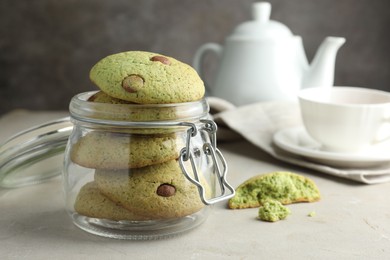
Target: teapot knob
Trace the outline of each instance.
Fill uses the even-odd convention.
[[[265,23],[269,21],[271,12],[271,4],[268,2],[256,2],[258,3],[253,3],[252,8],[252,13],[254,20],[261,23]]]

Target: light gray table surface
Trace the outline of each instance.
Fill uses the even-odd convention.
[[[277,161],[254,146],[243,140],[217,144],[226,157],[229,167],[228,180],[235,187],[252,176],[274,171],[292,171],[311,178],[320,189],[322,198],[319,202],[288,205],[293,213],[285,220],[273,223],[264,222],[257,220],[257,209],[234,210],[227,209],[226,202],[215,205],[210,215],[204,224],[188,233],[168,239],[151,241],[132,241],[104,238],[89,234],[77,228],[64,210],[61,178],[57,177],[45,183],[14,189],[0,189],[0,259],[390,259],[390,183],[374,185],[365,185],[300,168]],[[17,110],[0,117],[0,142],[16,132],[38,123],[63,116],[67,112],[34,112],[22,110]],[[317,214],[313,217],[307,216],[312,210]]]

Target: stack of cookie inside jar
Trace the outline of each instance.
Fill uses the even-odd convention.
[[[196,227],[206,219],[209,209],[204,202],[215,195],[215,171],[218,167],[214,154],[210,159],[210,154],[204,147],[215,147],[215,142],[210,129],[204,122],[213,122],[208,119],[208,105],[204,98],[204,84],[192,67],[173,58],[149,52],[129,51],[108,56],[99,61],[90,71],[90,80],[101,90],[75,95],[70,104],[70,113],[74,128],[67,145],[64,170],[64,180],[67,209],[76,225],[86,231],[103,236],[124,239],[154,239],[178,234]]]

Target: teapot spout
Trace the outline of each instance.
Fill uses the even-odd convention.
[[[315,55],[309,68],[304,76],[302,84],[302,88],[315,87],[329,87],[333,86],[334,82],[334,78],[335,64],[336,56],[339,49],[345,42],[345,38],[341,37],[326,37],[324,41],[322,42]]]

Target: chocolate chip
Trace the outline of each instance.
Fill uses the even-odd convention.
[[[161,184],[157,189],[157,195],[164,197],[169,197],[174,195],[176,191],[176,189],[173,185],[165,183],[166,184]]]
[[[122,88],[126,91],[130,93],[134,93],[138,91],[139,89],[143,87],[144,83],[144,79],[141,76],[137,75],[131,75],[127,77],[122,81]]]
[[[166,57],[162,56],[154,56],[149,60],[153,61],[157,61],[162,63],[166,65],[170,65],[171,64],[170,60]]]

